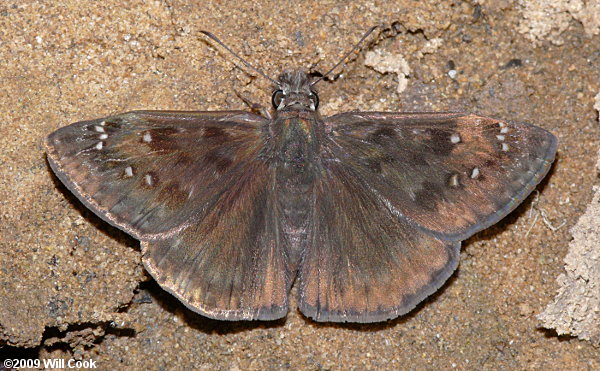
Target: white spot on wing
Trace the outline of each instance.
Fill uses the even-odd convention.
[[[461,142],[461,138],[458,133],[453,133],[450,137],[451,143],[456,144]]]
[[[143,137],[143,141],[147,143],[150,143],[152,141],[152,137],[151,137],[150,133],[146,132],[147,133],[144,133]]]
[[[125,168],[125,175],[128,177],[132,177],[133,175],[133,170],[131,166],[129,166]]]
[[[95,131],[100,132],[105,132],[105,131],[104,127],[99,125],[95,125],[94,128]]]
[[[101,126],[105,126],[106,122],[107,121],[101,121],[100,124]]]
[[[505,143],[504,144],[503,142],[501,147],[502,151],[507,152],[509,149],[509,145]]]
[[[146,184],[151,186],[152,184],[153,186],[153,180],[151,175],[150,174],[146,174],[144,179],[145,179]]]
[[[450,177],[449,181],[449,185],[452,187],[458,187],[459,185],[459,178],[458,174],[454,174]]]
[[[504,134],[508,133],[509,129],[508,127],[503,127],[500,129],[500,133]]]
[[[108,134],[104,133],[100,135],[99,138],[99,139],[103,140],[108,138]]]
[[[496,135],[497,139],[501,141],[504,141],[505,140],[505,136],[503,135]]]
[[[480,170],[476,167],[472,169],[470,176],[471,179],[475,179],[479,176],[480,172]]]
[[[102,143],[101,141],[97,143],[95,147],[97,150],[101,150],[102,149],[104,144],[103,145],[103,141]]]

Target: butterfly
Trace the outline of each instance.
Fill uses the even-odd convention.
[[[102,219],[140,240],[144,266],[159,284],[194,312],[218,320],[272,320],[285,317],[289,309],[288,294],[296,281],[298,310],[313,320],[331,322],[379,322],[405,314],[443,285],[458,266],[461,241],[499,221],[521,203],[548,172],[557,149],[557,139],[546,130],[529,124],[504,121],[472,114],[420,112],[408,113],[351,111],[322,118],[314,78],[300,71],[288,71],[274,81],[276,87],[272,97],[274,118],[243,111],[136,111],[77,123],[58,129],[46,138],[47,161],[56,175],[79,200]]]

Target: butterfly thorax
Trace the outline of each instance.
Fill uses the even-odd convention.
[[[289,71],[282,74],[279,79],[278,89],[273,93],[273,104],[277,111],[274,119],[270,123],[269,132],[271,136],[272,156],[277,160],[279,172],[283,172],[286,178],[293,179],[293,183],[304,184],[309,184],[314,173],[313,169],[316,164],[323,127],[321,117],[316,111],[318,104],[318,97],[311,87],[310,79],[303,71]]]

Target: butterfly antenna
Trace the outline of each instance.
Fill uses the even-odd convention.
[[[350,51],[343,56],[340,61],[327,72],[319,78],[312,83],[311,82],[311,86],[313,86],[335,70],[338,67],[357,49],[360,45],[375,29],[379,27],[379,25],[377,25],[370,28],[354,46]]]
[[[200,30],[200,32],[207,36],[219,44],[228,51],[234,56],[238,59],[247,67],[253,70],[273,83],[278,86],[281,84],[267,75],[259,69],[253,66],[245,60],[230,48],[213,34],[207,31]]]

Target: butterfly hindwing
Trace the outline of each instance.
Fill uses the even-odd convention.
[[[556,150],[556,138],[545,130],[531,125],[501,121],[475,115],[456,113],[402,113],[350,112],[326,118],[325,123],[335,144],[332,148],[336,156],[351,166],[354,170],[380,198],[384,199],[390,210],[444,239],[461,240],[497,222],[516,207],[544,177],[553,161]]]
[[[273,192],[274,170],[264,162],[256,161],[239,174],[239,178],[224,191],[206,213],[201,221],[172,237],[142,242],[143,260],[147,269],[162,287],[171,292],[190,308],[208,317],[223,320],[272,320],[286,316],[288,309],[288,292],[293,278],[286,260],[286,241],[281,225],[278,207]]]
[[[386,320],[408,312],[421,301],[440,287],[454,271],[458,263],[460,243],[438,239],[414,227],[391,212],[377,195],[369,190],[370,185],[348,165],[332,159],[323,163],[322,176],[316,181],[314,191],[314,207],[308,246],[304,253],[299,275],[299,308],[306,315],[318,321],[349,322],[373,322]]]

